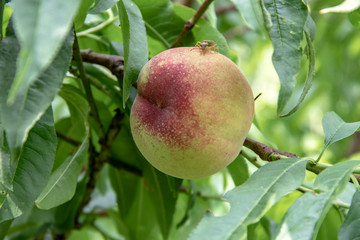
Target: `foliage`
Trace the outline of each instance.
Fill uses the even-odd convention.
[[[327,1],[277,0],[181,1],[159,0],[0,0],[0,239],[175,239],[353,239],[359,236],[360,128],[360,57],[360,11],[358,1]],[[196,180],[184,180],[165,175],[154,168],[145,160],[134,144],[129,125],[129,115],[132,103],[137,92],[135,83],[142,66],[156,54],[174,46],[192,46],[202,40],[215,40],[220,52],[236,63],[247,75],[255,96],[261,93],[255,103],[256,118],[241,153],[227,168],[212,176]]]

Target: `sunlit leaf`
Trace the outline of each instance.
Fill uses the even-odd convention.
[[[338,237],[338,239],[345,240],[359,239],[360,237],[360,230],[359,232],[360,226],[360,190],[357,190],[352,199],[351,205],[346,217],[342,225],[339,230]]]
[[[16,96],[25,94],[30,86],[51,63],[54,59],[61,46],[65,40],[70,30],[74,16],[81,1],[79,0],[35,0],[31,1],[25,0],[14,0],[12,2],[14,9],[13,15],[19,41],[21,44],[21,50],[18,56],[16,74],[8,96],[8,103],[14,103]]]
[[[242,239],[246,239],[248,225],[255,223],[278,201],[284,196],[296,189],[302,182],[305,176],[305,171],[306,161],[299,159],[289,158],[283,160],[269,163],[259,169],[243,184],[237,187],[225,194],[224,198],[230,202],[231,207],[229,213],[220,217],[215,217],[210,214],[206,215],[194,231],[190,236],[190,240],[204,239],[213,240]]]
[[[56,146],[56,135],[53,123],[52,111],[50,107],[31,130],[21,153],[14,176],[13,185],[13,191],[8,191],[6,195],[6,199],[0,210],[0,222],[14,218],[19,216],[33,206],[34,202],[48,181],[55,156]]]
[[[123,45],[124,47],[124,74],[122,86],[123,92],[123,107],[125,108],[126,101],[129,98],[131,85],[136,81],[139,73],[142,68],[148,60],[148,49],[147,44],[146,31],[143,19],[140,11],[136,5],[130,0],[125,1],[121,0],[117,4],[119,12],[122,32],[124,41]]]
[[[320,159],[323,153],[328,146],[334,143],[352,135],[353,134],[359,129],[360,125],[360,120],[359,122],[347,123],[342,120],[335,112],[330,112],[326,113],[322,120],[323,129],[325,134],[325,137],[324,146],[318,158],[318,160]]]
[[[299,66],[302,55],[300,44],[303,38],[303,30],[308,14],[307,8],[303,1],[295,0],[284,1],[282,0],[264,0],[264,5],[268,12],[270,13],[271,17],[272,26],[270,30],[270,35],[274,49],[273,57],[272,58],[274,66],[279,76],[281,84],[278,100],[278,115],[281,115],[289,100],[293,92],[296,82],[295,76],[299,70]]]
[[[321,15],[322,14],[334,12],[332,13],[342,13],[351,12],[359,8],[360,8],[360,1],[358,0],[344,0],[342,3],[336,6],[331,7],[320,10]]]
[[[321,224],[332,204],[332,202],[341,192],[344,189],[345,185],[349,179],[350,174],[356,166],[360,164],[360,161],[347,161],[335,165],[321,172],[316,179],[314,185],[315,189],[320,192],[319,194],[307,193],[296,200],[292,205],[284,217],[279,228],[276,239],[315,239]]]

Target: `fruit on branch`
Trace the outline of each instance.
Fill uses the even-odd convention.
[[[143,68],[137,81],[138,93],[131,109],[130,121],[133,138],[138,148],[145,158],[156,168],[165,173],[179,178],[190,179],[203,178],[219,171],[233,161],[239,153],[243,143],[252,123],[254,112],[254,100],[252,91],[247,80],[241,71],[231,60],[217,52],[208,50],[204,53],[202,48],[182,47],[167,50],[153,57]]]

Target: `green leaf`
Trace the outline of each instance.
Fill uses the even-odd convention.
[[[325,134],[325,137],[324,146],[317,160],[318,161],[319,161],[326,148],[330,145],[347,137],[348,137],[356,132],[360,126],[360,120],[359,122],[347,123],[342,120],[335,112],[329,112],[327,113],[326,113],[322,120],[323,129]]]
[[[263,22],[261,8],[259,4],[259,1],[247,0],[231,0],[237,8],[240,13],[249,27],[254,30],[260,32],[263,28]]]
[[[129,173],[125,171],[118,170],[112,167],[109,167],[109,175],[112,187],[116,194],[118,207],[121,218],[125,218],[134,200],[136,192],[136,188],[133,187],[140,181],[139,177],[133,174]]]
[[[359,233],[360,225],[360,191],[359,188],[355,194],[354,193],[349,211],[344,221],[339,230],[338,237],[338,239],[345,240],[359,239],[360,237],[360,231]]]
[[[12,223],[12,220],[7,220],[7,221],[0,223],[0,239],[5,239],[6,234]]]
[[[94,5],[89,12],[89,13],[94,14],[102,12],[112,7],[117,1],[115,0],[95,0],[95,4]]]
[[[179,35],[186,21],[190,19],[194,14],[196,10],[180,5],[173,4],[166,0],[134,0],[141,12],[146,25],[147,33],[151,38],[155,39],[161,43],[163,47],[162,49],[156,49],[154,53],[150,50],[150,55],[153,56],[169,48]],[[186,37],[182,45],[187,46],[194,46],[197,41],[210,40],[215,40],[219,46],[219,52],[229,57],[229,51],[226,40],[220,32],[204,19],[200,19],[191,31]]]
[[[183,44],[187,45],[194,46],[197,41],[210,40],[214,40],[218,46],[219,52],[226,56],[229,56],[229,49],[225,38],[217,29],[212,27],[206,20],[200,19],[191,31],[192,34],[188,34]],[[195,14],[195,10],[186,7],[181,5],[174,5],[174,13],[182,18],[184,22],[191,18]],[[194,42],[195,39],[195,44]]]
[[[83,199],[86,189],[87,178],[83,178],[78,184],[76,188],[76,192],[73,198],[69,201],[59,206],[55,209],[54,218],[54,225],[56,229],[57,230],[63,232],[67,232],[71,230],[74,226],[75,222],[75,218],[78,212],[79,207]]]
[[[13,185],[13,191],[8,191],[6,195],[6,199],[0,210],[0,222],[12,219],[19,216],[33,206],[35,200],[45,186],[48,181],[55,156],[56,146],[56,135],[53,123],[52,111],[50,107],[31,130],[21,153],[14,176]]]
[[[77,179],[82,167],[82,163],[86,156],[89,142],[89,129],[87,121],[88,118],[89,108],[86,100],[77,89],[69,85],[64,85],[59,94],[68,104],[69,108],[79,116],[85,124],[86,135],[81,144],[73,154],[69,156],[58,166],[55,165],[49,181],[38,198],[36,200],[37,207],[41,209],[49,209],[64,203],[71,199],[74,196],[77,184]]]
[[[10,154],[4,140],[4,144],[0,144],[0,195],[2,191],[6,191],[8,190],[13,191],[12,181],[13,176],[11,168],[11,159]],[[0,123],[0,135],[4,135],[3,137],[5,141],[5,135]],[[1,200],[0,202],[0,207],[1,205]]]
[[[278,161],[269,163],[259,169],[243,184],[237,187],[225,194],[224,198],[230,202],[231,207],[229,213],[220,217],[215,217],[208,213],[200,223],[190,237],[190,239],[226,240],[229,239],[246,239],[247,231],[247,226],[260,220],[271,207],[284,196],[296,189],[302,182],[305,176],[306,161],[301,159],[289,158]]]
[[[157,223],[154,219],[155,210],[149,195],[151,194],[147,191],[147,187],[144,178],[141,178],[137,185],[133,185],[136,189],[136,194],[133,202],[125,219],[125,221],[129,230],[130,239],[138,240],[149,239],[161,239],[159,235],[157,235],[156,230],[158,230]]]
[[[270,13],[271,17],[272,26],[270,30],[270,34],[274,49],[273,57],[272,58],[274,66],[279,76],[281,84],[278,100],[278,115],[281,115],[293,92],[296,81],[295,76],[298,72],[302,53],[300,47],[300,43],[303,38],[303,30],[308,14],[307,8],[303,1],[295,0],[290,0],[286,1],[280,0],[264,0],[264,5],[268,12]]]
[[[53,62],[39,75],[25,91],[18,94],[14,100],[12,105],[7,105],[8,92],[14,79],[16,68],[16,56],[20,49],[19,43],[14,36],[4,38],[0,47],[0,86],[0,104],[1,122],[6,134],[9,147],[14,159],[19,152],[21,147],[27,136],[28,132],[49,106],[55,95],[60,88],[72,56],[72,49],[73,35],[71,32],[66,39],[58,54],[54,56]]]
[[[145,64],[148,60],[148,49],[147,44],[146,31],[143,19],[140,11],[136,5],[130,0],[125,1],[121,0],[117,4],[118,8],[123,36],[124,56],[124,74],[122,87],[123,91],[123,107],[125,108],[126,101],[129,98],[131,85],[137,80],[138,75]]]
[[[227,168],[236,186],[238,186],[244,183],[249,177],[249,171],[247,163],[245,159],[239,154],[238,156]]]
[[[348,17],[350,21],[354,27],[359,28],[360,26],[360,8],[348,14]]]
[[[76,30],[77,30],[83,26],[84,22],[88,12],[88,10],[93,3],[95,1],[91,0],[81,0],[81,1],[78,12],[77,13],[74,19],[74,25]]]
[[[351,12],[359,8],[360,8],[360,1],[356,0],[344,0],[342,3],[336,6],[331,7],[320,10],[321,15],[322,14],[329,13],[344,13]]]
[[[341,193],[349,179],[349,176],[355,167],[360,164],[360,161],[347,161],[335,165],[326,169],[319,174],[314,183],[314,188],[321,193],[320,194],[306,193],[295,201],[285,215],[280,225],[276,239],[315,239],[321,224],[332,204],[332,201]]]
[[[30,86],[51,63],[57,54],[61,46],[65,40],[71,28],[73,19],[77,11],[79,5],[81,0],[35,0],[31,1],[25,0],[14,0],[12,2],[14,9],[14,13],[15,27],[17,31],[18,38],[21,44],[21,50],[18,56],[16,73],[14,81],[9,92],[8,103],[12,104],[15,100],[16,96],[25,94]]]
[[[160,226],[161,231],[165,240],[168,237],[170,228],[172,224],[176,201],[177,199],[177,193],[181,184],[182,179],[175,178],[164,174],[153,167],[143,158],[143,173],[150,192],[150,197],[155,208],[155,213]],[[170,177],[172,178],[171,182],[178,182],[174,185],[178,186],[178,188],[175,195],[168,183]]]
[[[40,195],[36,200],[36,206],[41,209],[49,209],[64,203],[70,200],[74,196],[77,184],[77,179],[82,167],[82,163],[86,155],[88,147],[89,142],[87,136],[78,149],[73,155],[68,157],[55,171],[51,174],[50,179]]]
[[[300,107],[312,85],[312,80],[315,73],[315,52],[312,43],[313,37],[312,39],[311,35],[314,35],[315,29],[316,27],[310,15],[308,15],[308,20],[309,24],[307,24],[306,23],[304,32],[306,41],[306,55],[308,59],[308,71],[306,79],[303,88],[302,92],[300,96],[295,105],[296,106],[292,106],[292,109],[287,112],[282,114],[281,117],[285,117],[290,115],[296,112]],[[306,29],[309,28],[311,29]]]
[[[161,42],[164,47],[163,50],[168,49],[175,40],[182,29],[185,23],[185,21],[178,16],[179,15],[174,14],[174,7],[172,3],[166,0],[136,0],[134,1],[139,8],[143,17],[147,30],[147,34],[157,40]]]
[[[208,8],[207,8],[205,13],[208,21],[211,25],[213,28],[217,29],[217,18],[215,9],[215,5],[214,2],[210,4]],[[201,3],[205,2],[203,1],[205,0],[201,0]]]

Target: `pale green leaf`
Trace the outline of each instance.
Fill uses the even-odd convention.
[[[15,36],[9,36],[4,38],[0,46],[0,109],[2,126],[5,130],[10,151],[15,158],[19,152],[22,145],[25,140],[30,129],[41,116],[51,103],[55,95],[60,88],[72,56],[72,49],[73,35],[71,32],[66,38],[64,43],[57,55],[55,55],[53,61],[31,84],[25,91],[18,94],[14,100],[12,105],[7,105],[8,92],[12,84],[15,75],[16,67],[16,57],[19,52],[20,48],[19,44]]]
[[[318,161],[321,157],[326,148],[330,145],[347,137],[348,137],[353,134],[359,129],[360,125],[360,120],[359,122],[347,123],[342,120],[335,112],[330,112],[326,113],[322,120],[323,129],[325,134],[325,137],[324,146],[317,160]]]
[[[349,176],[355,167],[360,164],[360,161],[347,161],[335,165],[321,172],[316,179],[314,183],[314,188],[321,193],[320,194],[306,193],[294,202],[284,217],[280,225],[276,239],[315,239],[321,224],[332,204],[332,202],[341,192],[349,179]]]
[[[341,4],[331,7],[320,10],[321,15],[322,14],[329,13],[344,13],[351,12],[359,8],[360,8],[360,1],[358,0],[344,0]]]
[[[255,223],[260,220],[271,207],[284,196],[293,191],[301,184],[304,178],[306,162],[301,159],[289,158],[278,161],[269,163],[259,169],[243,184],[237,187],[225,194],[224,198],[230,202],[231,207],[229,213],[220,217],[215,217],[208,213],[200,223],[190,237],[191,240],[205,239],[210,240],[246,239],[248,225]]]
[[[102,12],[112,7],[117,1],[118,0],[95,0],[95,2],[94,6],[90,9],[89,13],[94,14]]]
[[[68,157],[51,175],[49,181],[38,198],[36,200],[36,204],[38,208],[43,209],[49,209],[64,203],[70,200],[74,196],[77,184],[77,179],[82,167],[82,163],[86,155],[88,147],[89,142],[87,136],[78,149],[73,155]]]
[[[263,22],[261,8],[259,1],[249,0],[231,0],[235,5],[247,24],[250,28],[256,31],[261,31],[263,28]]]
[[[18,37],[21,44],[21,50],[18,56],[17,63],[17,68],[15,78],[10,90],[8,98],[8,103],[14,103],[16,96],[24,94],[30,86],[51,63],[56,56],[59,50],[70,30],[71,26],[79,5],[81,1],[79,0],[14,0],[12,2],[14,10],[13,14],[15,22],[15,26]]]
[[[305,29],[304,31],[306,43],[306,54],[308,61],[308,71],[306,79],[303,88],[302,92],[295,105],[296,106],[291,106],[291,110],[290,110],[286,113],[284,113],[280,116],[283,117],[288,116],[296,112],[300,107],[312,85],[312,80],[315,73],[315,52],[312,43],[313,38],[310,36],[314,35],[315,29],[315,25],[310,15],[308,15],[308,18],[307,23],[309,23],[305,25]]]
[[[148,60],[148,51],[146,33],[145,25],[140,11],[135,3],[130,0],[125,0],[127,1],[120,0],[117,4],[123,36],[124,44],[123,42],[124,50],[124,74],[122,86],[123,93],[123,107],[125,108],[126,101],[129,98],[131,85],[137,80],[138,75],[145,64]]]
[[[86,99],[72,86],[68,85],[65,85],[58,94],[66,101],[70,108],[74,110],[82,119],[85,124],[86,135],[81,144],[75,152],[64,160],[61,164],[54,169],[46,186],[36,201],[37,208],[45,209],[49,209],[66,202],[74,196],[77,184],[77,179],[82,167],[82,163],[86,156],[89,143],[89,129],[87,121],[89,109]]]
[[[360,190],[358,189],[356,193],[353,196],[350,208],[348,213],[344,221],[339,230],[338,237],[338,239],[345,240],[347,240],[360,239],[360,230],[359,232],[360,226]]]
[[[295,0],[290,0],[286,1],[280,0],[264,0],[264,5],[267,11],[270,13],[271,17],[272,26],[270,30],[270,35],[274,49],[272,60],[281,82],[281,86],[278,99],[278,114],[281,115],[289,100],[293,92],[296,82],[295,76],[299,70],[299,66],[302,55],[300,44],[303,38],[303,33],[304,27],[308,14],[307,8],[303,1]]]
[[[33,206],[34,202],[48,181],[55,156],[57,141],[53,122],[52,111],[50,107],[31,130],[21,153],[14,176],[13,185],[13,191],[9,191],[7,192],[5,201],[0,209],[0,222],[14,218],[19,216]]]

